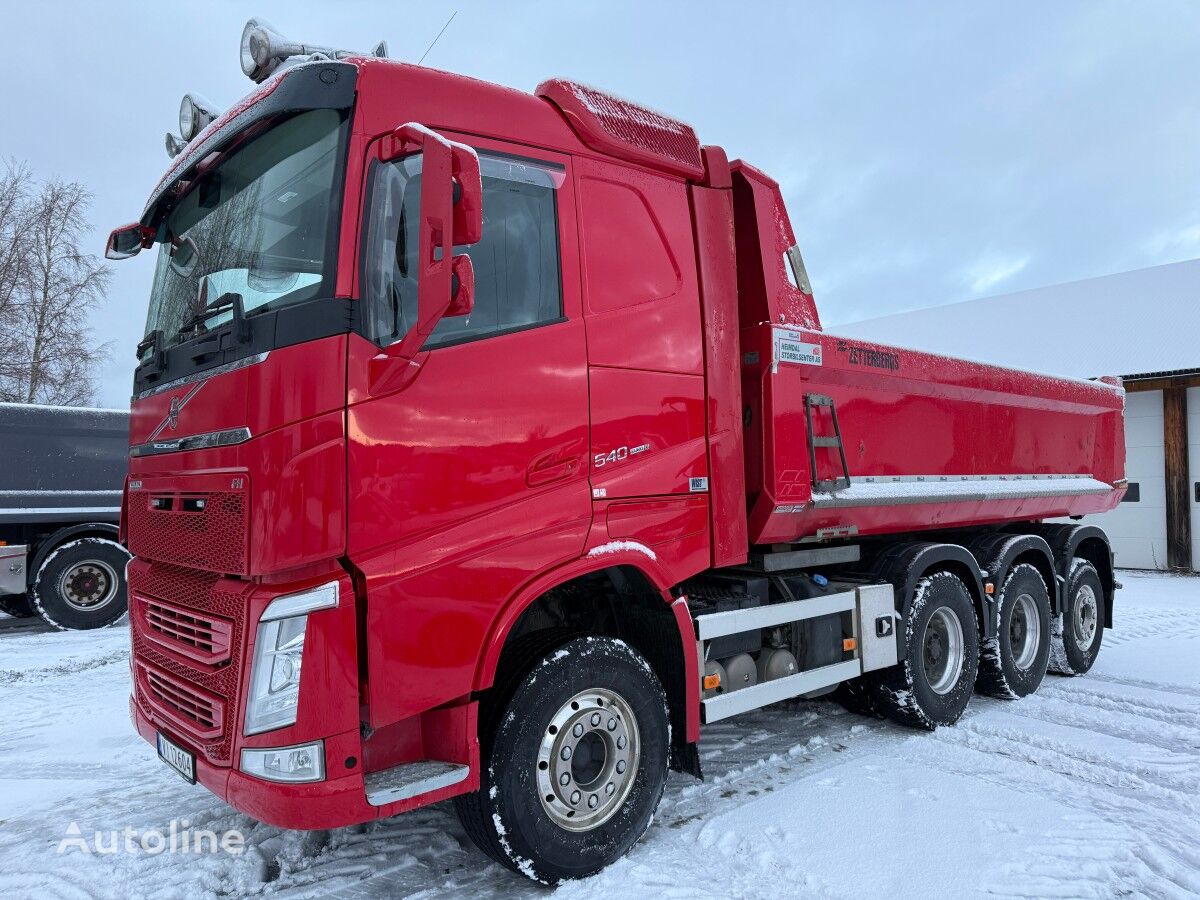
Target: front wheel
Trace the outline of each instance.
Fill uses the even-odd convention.
[[[130,556],[121,545],[103,538],[87,537],[67,542],[54,550],[42,564],[34,580],[31,597],[38,614],[50,624],[61,629],[89,629],[107,626],[118,620],[127,610],[127,588],[124,570]]]
[[[666,778],[669,748],[668,712],[663,688],[645,660],[621,640],[591,637],[572,640],[545,656],[520,683],[485,741],[479,791],[455,799],[457,812],[471,840],[494,860],[534,880],[547,883],[593,875],[625,854],[646,830],[661,797]]]

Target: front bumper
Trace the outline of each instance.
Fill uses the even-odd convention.
[[[237,810],[265,823],[286,829],[319,830],[358,824],[376,818],[382,810],[367,803],[361,764],[352,748],[359,746],[359,734],[354,731],[328,738],[325,743],[327,777],[325,781],[297,784],[270,782],[244,774],[235,768],[212,765],[196,748],[194,744],[176,734],[163,731],[170,740],[194,753],[197,781]],[[137,731],[149,744],[154,744],[159,730],[131,699],[131,714]],[[345,762],[353,756],[355,766],[348,770]]]

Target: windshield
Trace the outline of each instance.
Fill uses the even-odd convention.
[[[329,239],[339,158],[341,114],[334,110],[322,109],[302,113],[279,124],[236,151],[203,176],[166,217],[166,238],[160,247],[146,326],[147,337],[158,329],[168,343],[204,309],[227,293],[240,293],[245,313],[315,298],[333,272]],[[207,319],[207,327],[230,320],[228,309]]]

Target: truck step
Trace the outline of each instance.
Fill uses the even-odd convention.
[[[470,769],[467,765],[431,760],[423,760],[368,774],[365,778],[367,801],[374,806],[380,806],[414,797],[456,784],[468,778]]]

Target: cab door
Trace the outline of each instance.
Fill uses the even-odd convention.
[[[588,446],[588,381],[577,259],[575,207],[569,158],[519,146],[448,135],[477,148],[481,164],[484,222],[481,241],[467,248],[475,271],[474,306],[469,315],[443,319],[412,363],[403,386],[382,391],[372,384],[370,360],[385,346],[402,338],[416,314],[414,223],[420,192],[420,156],[385,162],[375,154],[368,168],[362,239],[361,314],[348,356],[348,556],[365,577],[368,687],[371,724],[377,728],[469,693],[482,642],[503,601],[535,574],[580,555],[592,516],[586,461]]]

